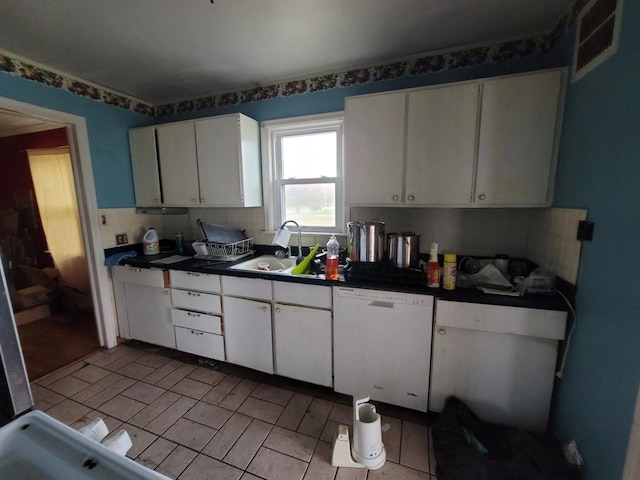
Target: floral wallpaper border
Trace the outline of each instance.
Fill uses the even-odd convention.
[[[444,71],[522,58],[548,52],[573,23],[581,9],[587,4],[589,0],[577,0],[549,34],[535,38],[512,41],[492,46],[480,47],[451,52],[342,72],[239,91],[157,106],[153,106],[126,96],[76,80],[68,78],[40,67],[0,54],[0,71],[53,87],[63,89],[71,93],[142,114],[154,117],[198,111],[219,107],[226,107],[275,98],[312,93],[331,89]]]

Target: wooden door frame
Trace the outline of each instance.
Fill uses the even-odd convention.
[[[62,124],[66,129],[73,171],[80,219],[88,265],[92,299],[100,345],[111,348],[117,345],[117,318],[113,299],[111,278],[108,269],[104,265],[104,251],[101,237],[97,202],[86,121],[83,117],[7,98],[0,96],[0,108],[48,122]]]

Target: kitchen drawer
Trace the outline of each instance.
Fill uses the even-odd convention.
[[[171,312],[172,325],[192,329],[199,330],[205,332],[221,335],[222,333],[221,321],[220,317],[203,313],[195,312],[173,308]]]
[[[223,294],[227,295],[264,300],[272,300],[272,282],[269,280],[260,279],[224,276],[222,282]]]
[[[215,293],[220,293],[220,275],[174,270],[170,270],[170,277],[171,287],[189,290],[194,290]]]
[[[164,277],[164,271],[160,269],[140,268],[125,266],[113,266],[112,269],[113,279],[124,283],[128,283],[146,286],[163,288],[165,286]]]
[[[189,310],[193,310],[216,314],[222,314],[220,296],[218,295],[211,294],[186,290],[172,289],[172,303],[174,307]]]
[[[223,336],[192,329],[175,326],[176,342],[176,346],[177,350],[190,353],[208,358],[225,361],[224,346],[224,341]]]
[[[332,296],[331,287],[327,286],[323,286],[299,284],[288,282],[282,282],[274,281],[274,300],[278,302],[301,305],[311,307],[327,309],[331,309],[332,305]]]

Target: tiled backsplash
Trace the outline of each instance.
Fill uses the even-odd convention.
[[[581,242],[576,239],[578,222],[587,218],[587,210],[553,208],[537,210],[531,216],[527,246],[526,257],[573,284],[576,283],[579,265]]]
[[[578,221],[586,219],[587,211],[568,209],[486,209],[386,208],[359,207],[351,208],[350,217],[355,220],[383,219],[387,233],[409,231],[421,234],[421,251],[427,253],[432,240],[438,243],[440,253],[449,252],[479,256],[493,256],[498,253],[516,257],[527,257],[572,283],[576,282],[581,244],[575,239]],[[102,237],[105,249],[116,246],[116,235],[126,233],[130,244],[140,242],[148,227],[154,226],[161,238],[173,238],[176,232],[183,232],[186,239],[199,239],[201,235],[196,224],[196,219],[243,230],[258,244],[270,244],[273,238],[273,232],[265,231],[264,208],[252,208],[195,208],[182,215],[152,215],[135,213],[135,208],[99,210],[99,215],[104,215],[106,222],[102,227]],[[326,244],[328,235],[303,235],[303,245]],[[346,245],[345,236],[339,236],[340,245]],[[294,236],[292,245],[297,241]]]

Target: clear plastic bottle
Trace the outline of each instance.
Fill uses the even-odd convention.
[[[339,258],[339,244],[335,236],[336,235],[332,235],[326,246],[326,253],[327,251],[326,259],[325,278],[328,280],[339,280],[338,268]]]

